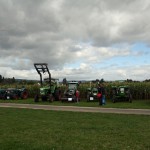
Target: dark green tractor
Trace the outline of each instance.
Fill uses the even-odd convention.
[[[42,102],[43,101],[49,101],[51,102],[55,100],[60,100],[61,96],[60,87],[59,89],[58,79],[51,78],[51,75],[48,68],[48,64],[44,63],[36,63],[34,64],[35,68],[40,76],[40,84],[41,86],[39,90],[39,93],[36,94],[34,100],[36,102],[38,102],[41,97]],[[48,74],[48,78],[43,79],[42,76],[44,74],[48,73],[46,74]]]
[[[98,97],[97,96],[98,92],[98,88],[93,87],[91,88],[87,88],[86,91],[87,102],[94,101],[98,101]]]
[[[119,87],[115,86],[112,86],[112,90],[111,93],[112,91],[111,96],[113,104],[114,103],[120,101],[129,101],[131,104],[132,100],[132,97],[130,89],[128,86],[117,86]]]
[[[0,99],[8,100],[12,99],[10,100],[17,99],[15,100],[20,99],[27,99],[28,97],[28,90],[25,88],[19,88],[21,89],[15,88],[9,88],[5,89],[0,89]]]

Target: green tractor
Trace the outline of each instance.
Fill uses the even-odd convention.
[[[98,97],[97,96],[98,92],[98,88],[93,87],[91,88],[87,88],[86,91],[87,102],[94,101],[98,101]]]
[[[85,95],[86,95],[87,102],[99,101],[98,92],[98,88],[100,83],[99,80],[96,80],[94,84],[92,86],[92,82],[90,82],[90,87],[86,89]]]
[[[40,82],[41,88],[40,86],[40,91],[39,93],[35,95],[34,101],[36,102],[40,101],[39,100],[40,97],[42,101],[47,101],[51,102],[55,100],[60,100],[61,96],[60,87],[59,89],[58,79],[51,78],[51,75],[48,68],[48,64],[44,63],[35,63],[34,66],[36,70],[40,76]],[[48,78],[45,78],[44,80],[44,84],[43,81],[42,74],[46,74],[46,73],[48,74]]]
[[[61,99],[62,102],[76,102],[77,100],[77,96],[79,99],[79,91],[76,89],[78,89],[79,83],[80,82],[75,81],[71,81],[67,83],[67,87],[65,91],[64,90],[64,95]],[[78,93],[77,95],[77,90],[78,92]]]
[[[132,100],[132,96],[130,90],[131,89],[127,86],[117,86],[119,87],[115,86],[112,86],[111,94],[112,92],[111,96],[113,104],[114,103],[118,101],[129,101],[131,104]]]

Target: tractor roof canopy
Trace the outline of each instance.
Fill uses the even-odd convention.
[[[71,89],[77,89],[77,88],[79,84],[77,81],[71,81],[66,84],[68,84],[68,88]]]

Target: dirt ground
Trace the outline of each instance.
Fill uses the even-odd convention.
[[[0,103],[0,107],[15,108],[19,108],[36,109],[50,110],[61,111],[65,111],[82,112],[90,112],[105,113],[109,113],[124,114],[128,114],[145,115],[150,115],[150,109],[128,109],[114,108],[110,108],[94,107],[84,107],[68,106],[62,106],[46,105],[29,104],[23,104],[7,103]]]

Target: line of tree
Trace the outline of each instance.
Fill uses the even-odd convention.
[[[32,80],[18,79],[15,79],[15,77],[10,78],[6,78],[1,75],[0,76],[0,84],[15,84],[13,83],[22,84],[36,84],[34,83],[38,81],[34,80],[36,81]]]
[[[1,75],[0,76],[0,83],[15,83],[15,78],[14,77],[12,78],[6,78]]]

